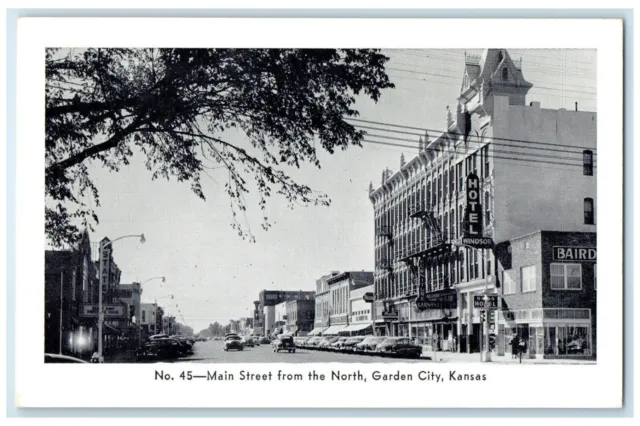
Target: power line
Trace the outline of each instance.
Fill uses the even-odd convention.
[[[391,67],[385,67],[385,69],[411,73],[416,74],[427,75],[431,75],[458,80],[458,78],[449,75],[430,73],[422,71],[406,70],[406,69]],[[572,92],[597,95],[597,92],[582,91],[572,90],[566,89],[563,91]],[[559,90],[561,89],[551,87],[538,85],[534,85],[533,87],[541,88],[551,90]],[[574,86],[577,87],[587,87],[585,86]]]
[[[547,152],[549,151],[553,152],[568,153],[576,154],[580,151],[571,151],[564,149],[556,149],[545,147],[544,148],[533,146],[524,146],[502,143],[491,140],[493,138],[489,137],[487,138],[495,145],[518,148],[522,149],[539,150]],[[396,130],[386,129],[360,125],[356,125],[357,128],[362,129],[368,129],[393,133],[396,134],[405,134],[422,137],[423,135],[415,133]],[[372,133],[365,131],[365,135],[376,137],[396,140],[417,143],[416,139],[399,138]],[[466,140],[471,143],[484,143],[488,142],[483,139],[479,136],[469,134]],[[524,142],[510,141],[514,143],[522,143]],[[424,148],[430,150],[435,150],[432,148]],[[474,138],[477,140],[468,140]],[[571,146],[567,146],[567,148],[572,148]]]
[[[436,81],[437,84],[442,84],[459,87],[461,83],[453,77],[447,77],[450,81],[442,82],[444,81]],[[405,76],[401,76],[391,75],[392,80],[397,78],[399,79],[425,82],[429,80],[424,78],[413,78]],[[531,89],[532,92],[539,92],[537,91],[545,92],[549,91],[556,92],[561,91],[561,89],[553,89],[541,88],[534,85]],[[571,95],[570,98],[575,98],[595,101],[597,99],[592,96]],[[542,93],[543,96],[548,96],[553,97],[564,98],[567,97],[560,94],[556,94]],[[435,73],[431,75],[436,76]]]
[[[566,166],[583,167],[583,164],[576,163],[556,162],[545,160],[540,160],[529,158],[519,158],[502,156],[490,154],[489,155],[490,158],[507,160],[510,161],[518,161],[528,163],[546,164],[551,165]],[[366,140],[366,139],[362,142],[368,143],[398,147],[415,148],[410,146],[401,144],[398,144],[387,142]],[[594,164],[592,168],[597,168]]]
[[[464,62],[464,56],[445,55],[443,51],[436,54],[432,53],[423,54],[411,52],[407,52],[403,54],[411,56],[423,58],[428,57],[445,61],[458,63],[460,62]],[[515,49],[507,49],[511,57],[518,56],[527,58],[531,57],[549,60],[560,60],[557,58],[532,54],[527,51],[523,52]],[[536,67],[549,67],[558,71],[562,70],[562,65],[558,65],[545,63],[541,64],[537,62]],[[570,70],[574,70],[576,74],[587,73],[590,69],[581,67],[564,67]],[[571,60],[567,60],[567,62],[574,63],[580,63],[588,65],[594,65],[594,62]],[[405,51],[409,49],[394,49],[398,51]],[[394,51],[389,49],[384,49],[388,51]],[[511,54],[515,52],[521,52],[519,53]],[[535,63],[535,60],[530,62]],[[465,52],[459,52],[462,54]]]
[[[449,132],[440,130],[416,127],[387,123],[376,121],[359,119],[350,117],[347,117],[346,120],[386,126],[400,128],[419,130],[428,132],[432,132],[436,134],[446,133],[451,135],[460,136],[465,136],[461,133],[455,132]],[[559,145],[541,141],[506,138],[492,136],[487,139],[513,142],[532,143],[541,145],[557,147]],[[596,147],[580,146],[571,146],[565,145],[566,148],[585,149],[596,151]]]

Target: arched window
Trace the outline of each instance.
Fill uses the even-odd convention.
[[[588,176],[592,176],[593,174],[593,152],[590,150],[584,150],[583,153],[583,175]]]
[[[594,206],[593,199],[591,198],[585,198],[584,201],[584,223],[589,225],[593,225],[594,223]]]
[[[507,80],[508,78],[508,69],[507,67],[503,67],[502,70],[502,80]]]

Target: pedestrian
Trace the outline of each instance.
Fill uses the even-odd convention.
[[[510,343],[512,350],[512,359],[515,358],[517,358],[519,347],[519,339],[517,335],[514,335],[511,340]]]

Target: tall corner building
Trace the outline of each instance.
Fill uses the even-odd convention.
[[[572,252],[578,243],[595,245],[596,225],[596,113],[570,109],[546,110],[537,102],[527,102],[527,94],[534,85],[525,79],[521,62],[513,61],[506,49],[487,49],[479,56],[466,55],[457,106],[447,113],[444,132],[421,137],[417,155],[407,161],[402,157],[398,171],[383,170],[379,188],[371,187],[369,196],[374,208],[375,232],[375,321],[377,334],[419,337],[439,350],[476,351],[482,346],[480,312],[474,308],[474,296],[486,293],[499,295],[501,304],[496,315],[492,313],[491,331],[499,337],[501,350],[508,346],[507,336],[516,333],[525,339],[532,338],[529,351],[535,356],[552,351],[561,354],[573,337],[574,309],[585,309],[580,304],[596,298],[572,297],[577,292],[595,291],[595,264],[593,259],[579,268],[570,267],[549,255],[565,238],[567,253]],[[494,248],[477,249],[459,245],[463,235],[466,200],[466,179],[471,172],[479,177],[482,233],[496,242]],[[497,255],[495,247],[506,247],[529,235],[538,235],[536,268],[526,268],[526,251],[520,249]],[[581,274],[581,288],[559,288],[560,271],[565,274]],[[595,340],[595,301],[592,312],[578,325],[586,327],[589,341]],[[503,297],[504,270],[515,292]],[[422,309],[417,309],[415,300],[421,286],[426,294]],[[505,264],[507,257],[512,264],[523,265],[521,270],[513,271]],[[568,321],[553,332],[546,324],[556,324]],[[547,239],[555,245],[541,251],[541,245],[548,246]],[[510,299],[518,303],[508,305]]]

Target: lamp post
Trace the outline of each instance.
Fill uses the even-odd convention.
[[[127,238],[140,238],[140,243],[145,243],[146,239],[143,233],[138,235],[127,235],[117,238],[106,243],[100,242],[99,251],[99,281],[98,310],[99,314],[98,325],[99,323],[98,332],[98,358],[100,363],[104,363],[103,352],[103,331],[104,317],[102,296],[103,282],[103,251],[106,247],[110,246],[116,241]]]

